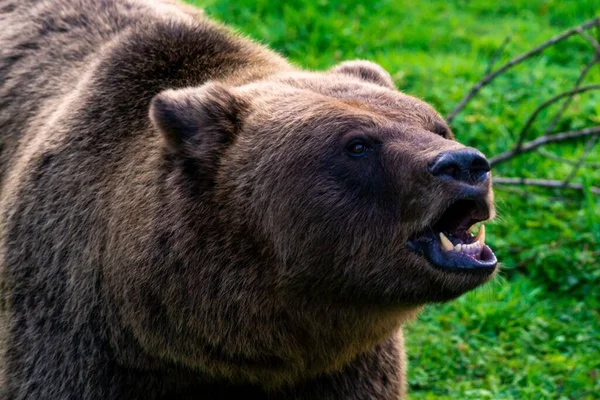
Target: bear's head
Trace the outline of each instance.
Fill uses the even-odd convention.
[[[489,164],[481,153],[458,143],[442,117],[423,101],[397,91],[388,73],[374,63],[349,61],[323,73],[285,71],[242,86],[214,80],[202,86],[162,92],[150,104],[150,120],[160,138],[162,188],[154,192],[160,199],[142,199],[131,213],[137,216],[152,214],[144,225],[144,235],[126,234],[115,242],[123,248],[114,273],[108,273],[123,319],[145,350],[220,374],[234,373],[263,383],[284,369],[289,376],[299,376],[307,370],[322,371],[347,361],[398,328],[399,315],[426,303],[452,299],[489,280],[496,270],[496,258],[483,239],[468,232],[470,226],[494,216]],[[143,195],[154,190],[144,183]]]
[[[195,160],[223,217],[219,223],[249,232],[273,255],[278,267],[268,273],[290,292],[353,301],[395,304],[417,304],[451,299],[487,281],[495,271],[496,259],[482,237],[477,238],[468,232],[475,223],[489,219],[494,213],[489,164],[481,153],[458,143],[442,117],[424,102],[395,90],[391,77],[378,65],[362,61],[343,63],[325,73],[285,73],[241,87],[230,87],[220,83],[208,83],[199,88],[165,92],[154,98],[150,117],[163,133],[167,149],[181,157]]]

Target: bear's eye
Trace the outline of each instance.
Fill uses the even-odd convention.
[[[367,150],[367,146],[364,142],[360,141],[353,141],[347,146],[347,150],[351,155],[356,156],[361,156],[366,154]]]

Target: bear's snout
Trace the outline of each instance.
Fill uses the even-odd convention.
[[[468,148],[464,148],[446,151],[439,153],[429,165],[428,169],[431,174],[441,179],[453,181],[472,186],[485,185],[490,178],[490,173],[491,167],[488,161],[483,154],[475,149],[466,147]]]

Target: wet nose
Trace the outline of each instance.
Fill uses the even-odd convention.
[[[435,176],[443,178],[470,184],[476,184],[487,180],[489,176],[489,172],[491,168],[489,163],[483,154],[476,150],[471,148],[462,148],[462,149],[446,151],[439,154],[429,165],[429,172]]]

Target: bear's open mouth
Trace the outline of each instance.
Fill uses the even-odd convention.
[[[461,199],[452,203],[436,222],[425,231],[418,234],[409,240],[408,245],[410,249],[423,256],[434,266],[442,269],[465,270],[482,270],[492,272],[497,264],[497,260],[492,250],[485,243],[485,226],[481,225],[477,234],[473,235],[469,231],[476,223],[487,220],[489,216],[489,209],[484,200]]]

